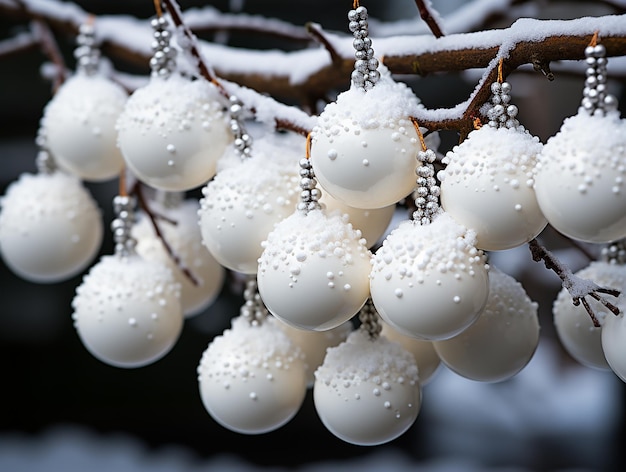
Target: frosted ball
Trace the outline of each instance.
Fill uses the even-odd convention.
[[[443,160],[447,167],[437,175],[441,181],[441,205],[456,221],[476,232],[476,247],[485,250],[495,251],[513,248],[526,243],[537,236],[545,227],[547,222],[538,205],[533,186],[533,175],[536,164],[536,157],[543,147],[538,138],[525,131],[484,126],[471,132],[463,142],[449,151]]]
[[[475,321],[486,304],[489,291],[488,269],[482,252],[475,248],[475,234],[454,221],[446,212],[439,214],[429,225],[420,225],[414,221],[404,221],[388,235],[374,255],[370,283],[372,301],[383,320],[403,334],[421,339],[436,340],[449,338],[461,332]]]
[[[338,211],[342,214],[348,215],[348,222],[352,223],[353,228],[360,230],[368,248],[374,246],[384,234],[388,227],[393,217],[397,205],[393,204],[385,207],[372,209],[358,208],[351,207],[333,197],[326,192],[322,192],[320,202],[325,205],[327,213]]]
[[[601,333],[602,327],[594,327],[591,318],[582,304],[575,306],[569,292],[563,288],[558,294],[552,307],[554,323],[559,340],[566,351],[579,363],[588,367],[604,370],[609,369],[602,347]],[[616,299],[608,296],[608,300],[620,307],[622,310],[626,309],[626,297],[623,292],[626,288],[626,267],[618,264],[613,264],[603,261],[594,261],[574,274],[578,277],[592,281],[599,286],[621,290],[622,294]],[[586,298],[601,326],[607,317],[615,317],[612,313],[599,302],[590,297]]]
[[[103,256],[84,278],[72,302],[74,325],[83,344],[92,355],[104,363],[121,368],[137,368],[156,362],[169,352],[179,338],[183,323],[179,286],[175,281],[171,272],[164,264],[145,260],[136,255],[125,257],[111,255]]]
[[[299,179],[295,171],[298,167],[294,164],[294,172],[290,174],[280,170],[278,166],[258,157],[251,157],[221,171],[202,190],[203,197],[200,201],[199,222],[203,241],[206,247],[221,264],[230,269],[242,273],[253,274],[257,272],[259,258],[263,249],[261,244],[277,223],[294,212],[299,196]]]
[[[291,420],[300,409],[306,394],[306,368],[304,356],[299,348],[295,346],[283,331],[272,323],[262,323],[254,327],[244,317],[235,317],[232,322],[232,326],[221,335],[214,338],[202,355],[198,370],[199,389],[203,405],[214,420],[227,429],[244,434],[261,434],[276,430]]]
[[[558,231],[571,238],[592,243],[606,243],[626,237],[626,192],[624,185],[626,174],[626,120],[620,119],[618,113],[611,113],[604,116],[591,116],[584,112],[565,119],[558,133],[548,140],[538,158],[538,164],[535,180],[535,190],[540,207],[548,222]]]
[[[274,317],[268,318],[276,323],[288,336],[294,344],[302,349],[305,357],[307,368],[307,386],[312,388],[314,381],[314,371],[323,363],[327,348],[335,346],[346,340],[347,336],[353,331],[353,325],[351,321],[347,321],[337,327],[324,331],[315,331],[296,328]]]
[[[610,368],[622,381],[626,382],[626,323],[624,319],[623,307],[621,312],[618,316],[612,315],[606,317],[602,326],[601,337],[602,348],[607,362]]]
[[[166,249],[161,238],[157,237],[154,228],[147,215],[143,215],[132,229],[131,235],[137,240],[136,249],[138,254],[148,260],[152,260],[167,264],[181,288],[181,301],[183,312],[187,317],[199,314],[212,304],[219,294],[225,278],[225,270],[206,249],[203,245],[199,227],[197,223],[197,212],[200,204],[195,200],[189,199],[171,208],[152,204],[153,209],[157,214],[166,217],[157,219],[157,223],[164,239],[181,263],[176,263]],[[197,282],[196,285],[182,269],[186,268]]]
[[[20,277],[33,282],[42,283],[56,283],[82,272],[93,260],[99,251],[103,236],[103,225],[101,213],[94,199],[76,177],[58,171],[51,174],[22,174],[17,181],[10,184],[5,195],[0,202],[0,249],[7,266]]]
[[[124,166],[124,160],[117,146],[117,134],[115,124],[126,103],[127,93],[121,86],[102,76],[79,73],[65,81],[45,108],[42,120],[42,129],[46,139],[47,146],[53,155],[58,166],[86,181],[103,181],[118,177]]]
[[[321,188],[337,199],[352,207],[369,209],[389,206],[404,198],[412,192],[416,184],[415,170],[417,166],[416,156],[420,146],[417,133],[409,117],[414,115],[420,102],[406,84],[395,82],[385,74],[375,87],[366,93],[354,87],[340,94],[335,102],[328,104],[320,115],[311,135],[311,163]]]
[[[218,93],[213,85],[202,79],[192,81],[174,73],[168,79],[152,77],[147,85],[139,88],[130,96],[117,122],[118,143],[127,165],[140,180],[157,189],[173,191],[184,191],[203,185],[215,175],[217,161],[232,138]]]
[[[458,374],[468,379],[485,382],[499,382],[511,378],[523,369],[533,356],[539,341],[540,328],[537,313],[538,305],[529,298],[521,284],[512,277],[492,266],[489,275],[490,289],[487,303],[478,320],[458,335],[450,339],[434,342],[434,348],[444,364]]]
[[[421,407],[421,389],[418,379],[418,369],[413,356],[398,344],[381,336],[372,341],[363,330],[356,330],[339,346],[329,348],[323,364],[316,370],[313,391],[315,408],[322,422],[330,432],[342,440],[355,445],[372,446],[387,443],[397,438],[407,431],[414,423]]]
[[[418,366],[419,380],[420,385],[423,386],[429,383],[433,379],[441,364],[441,361],[434,348],[432,341],[421,340],[413,337],[402,334],[393,328],[387,323],[381,320],[382,330],[380,334],[391,341],[396,342],[413,355]]]
[[[264,249],[259,259],[259,267],[257,276],[258,290],[268,310],[278,318],[294,327],[322,331],[334,328],[348,320],[357,313],[369,297],[369,275],[371,254],[360,237],[360,232],[356,231],[337,214],[328,216],[322,210],[314,210],[307,214],[297,211],[277,224],[264,243]]]

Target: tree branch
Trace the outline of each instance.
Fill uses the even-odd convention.
[[[415,0],[420,16],[427,25],[435,37],[438,38],[445,36],[430,8],[429,4],[427,5],[426,0]]]

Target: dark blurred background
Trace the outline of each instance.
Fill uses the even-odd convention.
[[[200,356],[212,338],[227,328],[241,305],[240,285],[228,278],[219,299],[203,313],[186,321],[180,340],[167,356],[151,366],[128,371],[103,365],[85,351],[72,325],[70,304],[83,273],[63,283],[48,285],[33,284],[17,277],[0,261],[0,470],[80,470],[81,460],[93,470],[111,470],[114,464],[127,466],[115,470],[179,470],[248,468],[349,470],[358,469],[412,470],[418,465],[427,470],[610,470],[619,467],[624,425],[624,385],[612,374],[583,368],[574,363],[555,341],[550,305],[559,289],[559,279],[531,260],[526,247],[493,255],[492,262],[521,281],[532,298],[540,303],[542,342],[535,358],[523,373],[503,384],[485,385],[458,378],[443,367],[425,388],[422,412],[412,429],[393,443],[373,448],[352,447],[331,435],[316,416],[310,391],[299,414],[282,429],[259,437],[235,434],[217,425],[204,410],[198,392],[196,369]],[[34,142],[43,108],[51,96],[51,84],[41,76],[41,66],[48,61],[39,51],[0,59],[0,196],[22,172],[35,172],[36,146]],[[538,74],[521,71],[511,77],[513,100],[519,107],[521,123],[544,141],[557,131],[563,118],[576,112],[582,91],[582,76],[563,73],[552,83]],[[243,11],[287,20],[297,25],[314,20],[329,30],[346,31],[346,12],[353,2],[328,0],[295,4],[284,0],[191,2],[180,0],[182,9],[209,3],[222,11]],[[480,75],[447,74],[409,80],[427,107],[450,107],[466,99]],[[75,2],[94,14],[125,14],[147,19],[154,13],[152,1],[85,1]],[[603,2],[543,2],[535,12],[545,17],[560,18],[611,13]],[[367,3],[372,18],[389,21],[414,17],[419,22],[414,1],[398,0]],[[117,183],[85,184],[100,204],[107,227],[112,217],[111,200],[117,191]],[[589,262],[548,230],[542,236],[575,270]],[[282,43],[278,40],[233,34],[228,40],[233,44],[287,49],[302,46]],[[0,41],[28,27],[0,17]],[[444,18],[464,2],[432,0]],[[74,38],[57,37],[69,67],[73,67],[71,52]],[[620,79],[610,83],[624,110],[623,71]],[[100,255],[113,253],[108,229]],[[455,134],[445,134],[442,151],[454,144]],[[502,18],[492,26],[505,26],[513,20]]]

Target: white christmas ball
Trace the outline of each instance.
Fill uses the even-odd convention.
[[[417,133],[409,117],[414,115],[419,105],[419,100],[405,84],[396,82],[387,74],[383,74],[375,87],[366,92],[354,87],[340,94],[335,102],[328,104],[320,115],[318,121],[311,134],[311,163],[321,188],[337,199],[352,207],[369,209],[389,206],[409,195],[416,185],[415,171],[417,164],[416,158],[420,145]]]
[[[606,317],[602,326],[601,335],[602,348],[607,362],[610,368],[622,381],[626,382],[626,323],[624,319],[624,310],[622,307],[621,312],[618,316],[612,315]]]
[[[177,341],[183,326],[183,317],[180,301],[180,290],[169,268],[161,263],[146,260],[134,254],[126,257],[115,255],[103,256],[84,278],[72,302],[74,325],[83,344],[92,355],[104,363],[121,368],[137,368],[156,362],[168,353]]]
[[[547,221],[540,210],[533,187],[533,175],[536,164],[536,157],[543,147],[538,138],[524,130],[484,126],[471,132],[463,142],[447,153],[442,162],[447,166],[437,175],[441,181],[441,205],[456,221],[476,232],[476,245],[479,249],[494,251],[509,249],[522,245],[534,238],[545,228]]]
[[[46,138],[47,146],[53,155],[56,163],[60,168],[86,181],[103,181],[118,177],[124,166],[124,160],[117,146],[117,134],[115,124],[126,103],[127,93],[121,86],[100,75],[89,75],[79,72],[64,82],[45,108],[42,120],[42,130]]]
[[[202,190],[201,208],[198,213],[200,229],[205,246],[221,264],[230,269],[241,273],[252,274],[257,272],[259,258],[263,249],[261,244],[277,223],[294,212],[299,195],[299,180],[295,172],[287,173],[264,157],[254,155],[235,164],[220,171]]]
[[[183,312],[187,317],[199,314],[212,304],[219,294],[225,278],[225,270],[206,249],[203,245],[200,230],[197,223],[197,214],[199,205],[196,200],[188,199],[172,207],[153,204],[153,210],[165,218],[158,218],[157,223],[164,239],[179,260],[178,264],[167,251],[161,238],[158,237],[148,216],[143,214],[131,231],[132,236],[137,240],[136,251],[143,258],[160,262],[168,266],[181,287],[181,301]],[[189,271],[193,280],[184,272],[183,267]]]
[[[357,208],[351,207],[323,191],[320,201],[325,207],[328,214],[337,211],[348,216],[348,222],[356,229],[360,230],[368,248],[374,246],[384,234],[388,227],[393,217],[397,205],[393,204],[385,207],[371,209]]]
[[[296,346],[300,347],[305,357],[307,368],[307,386],[312,387],[315,379],[314,374],[315,370],[322,364],[328,348],[335,346],[346,340],[347,336],[353,331],[353,325],[351,321],[347,321],[337,327],[324,331],[316,331],[296,328],[273,316],[269,319],[274,322],[283,330]]]
[[[488,269],[482,251],[475,249],[475,234],[457,223],[446,212],[437,215],[430,224],[421,225],[412,220],[404,221],[388,235],[373,257],[370,279],[371,298],[381,317],[400,333],[420,339],[435,340],[450,338],[470,326],[476,320],[486,304],[489,291]]]
[[[399,345],[381,336],[373,340],[364,331],[359,329],[350,334],[346,341],[335,347],[329,348],[323,364],[315,371],[315,382],[313,390],[315,408],[322,422],[330,432],[342,440],[355,445],[372,446],[387,443],[397,438],[407,431],[414,423],[421,407],[421,389],[418,378],[418,369],[413,356]]]
[[[157,189],[173,191],[184,191],[203,185],[215,175],[217,161],[233,138],[224,113],[219,94],[214,86],[205,80],[188,80],[177,73],[168,78],[152,77],[146,85],[137,89],[129,98],[117,122],[118,143],[126,163],[139,180]]]
[[[441,360],[435,350],[432,341],[422,340],[402,334],[393,328],[387,323],[381,320],[382,329],[380,334],[391,341],[396,342],[413,355],[418,366],[419,380],[420,385],[423,386],[429,383],[433,379],[441,364]]]
[[[69,278],[79,273],[91,263],[99,251],[103,236],[103,227],[102,216],[96,202],[78,179],[59,171],[48,174],[22,174],[19,179],[8,186],[6,193],[0,201],[0,249],[7,266],[20,277],[33,282],[44,283],[55,283]]]
[[[478,320],[458,335],[450,339],[434,342],[434,347],[442,362],[453,371],[468,379],[485,382],[499,382],[511,378],[523,369],[532,358],[538,345],[540,328],[537,313],[538,305],[529,298],[521,284],[512,277],[492,266],[489,275],[490,288],[487,303]]]
[[[548,222],[558,231],[571,238],[592,243],[606,243],[626,237],[626,190],[623,185],[626,178],[626,120],[621,119],[616,111],[603,116],[590,115],[582,111],[575,115],[565,119],[558,133],[548,140],[539,156],[535,182],[535,190],[540,207]]]
[[[369,298],[370,253],[359,232],[343,221],[339,214],[327,215],[321,210],[313,210],[307,214],[297,211],[277,224],[264,242],[257,275],[258,289],[268,310],[279,319],[297,328],[323,331],[337,327],[354,316]]]
[[[294,345],[284,332],[274,324],[264,322],[253,327],[248,320],[241,316],[233,319],[231,328],[224,331],[222,335],[215,337],[204,352],[198,367],[198,377],[200,394],[204,406],[213,419],[226,428],[242,434],[261,434],[276,430],[291,420],[300,409],[306,393],[306,367],[303,352]]]

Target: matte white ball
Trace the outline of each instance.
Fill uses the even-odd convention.
[[[405,433],[414,423],[421,407],[421,389],[418,378],[418,369],[413,356],[399,345],[381,336],[372,341],[363,330],[356,330],[348,336],[347,340],[338,346],[329,348],[324,362],[315,372],[315,383],[313,388],[314,404],[321,421],[331,433],[346,442],[357,445],[372,446],[390,442]]]
[[[433,379],[441,364],[441,360],[435,350],[432,341],[422,340],[402,334],[393,328],[387,323],[381,320],[382,329],[381,335],[394,342],[400,344],[403,348],[414,356],[418,369],[420,386],[425,386]]]
[[[168,353],[178,340],[183,324],[183,317],[180,301],[180,290],[170,270],[164,264],[145,260],[136,254],[126,257],[111,255],[102,257],[83,279],[72,302],[74,325],[83,344],[92,355],[104,363],[121,368],[137,368],[156,362]]]
[[[483,253],[475,248],[475,234],[454,221],[447,213],[443,212],[434,218],[431,224],[421,225],[411,220],[404,221],[388,235],[374,255],[370,281],[371,298],[380,316],[395,329],[403,334],[420,339],[437,340],[449,338],[458,334],[475,322],[486,303],[489,292],[488,270]]]
[[[272,323],[262,323],[254,327],[243,316],[232,319],[232,326],[221,335],[214,338],[202,355],[198,370],[199,389],[203,405],[214,420],[227,429],[244,434],[261,434],[276,430],[291,420],[300,409],[306,393],[306,367],[303,352],[294,345],[284,332]]]
[[[485,250],[495,251],[509,249],[522,245],[534,238],[545,228],[547,221],[539,207],[533,187],[533,176],[536,164],[536,157],[543,147],[538,138],[523,130],[484,126],[471,132],[463,142],[448,152],[443,160],[447,167],[438,174],[441,184],[441,205],[456,221],[476,232],[476,247]]]
[[[221,264],[230,269],[244,274],[256,274],[258,267],[258,260],[263,250],[262,243],[277,223],[294,212],[299,195],[299,179],[295,173],[286,173],[266,159],[255,155],[220,171],[202,190],[203,197],[200,201],[201,207],[198,213],[202,239],[207,249]]]
[[[147,85],[139,88],[130,96],[117,122],[118,144],[127,165],[142,182],[160,190],[183,191],[203,185],[215,175],[217,161],[233,138],[220,102],[221,97],[213,85],[202,79],[191,81],[176,73],[167,78],[152,77]]]
[[[419,105],[419,100],[405,84],[395,82],[385,73],[374,88],[366,92],[354,87],[340,94],[335,102],[328,104],[320,115],[318,121],[311,134],[311,163],[320,187],[337,199],[352,207],[369,209],[389,206],[409,195],[415,187],[416,156],[420,147],[418,135],[408,116],[413,116]]]
[[[81,272],[93,261],[99,251],[103,236],[103,225],[101,213],[94,199],[76,177],[58,171],[51,174],[22,174],[17,181],[10,184],[5,195],[0,202],[0,249],[4,260],[9,268],[19,276],[30,281],[40,283],[55,283],[69,278]]]
[[[45,108],[42,120],[42,130],[46,138],[46,145],[54,156],[56,164],[62,169],[87,181],[103,181],[118,177],[124,166],[124,160],[117,146],[117,132],[115,128],[116,122],[126,103],[127,93],[121,86],[100,75],[89,75],[79,72],[64,82]]]
[[[225,277],[225,270],[206,249],[203,245],[200,230],[197,223],[197,214],[199,205],[196,200],[188,199],[173,207],[169,207],[152,203],[152,210],[164,218],[158,218],[157,223],[163,238],[170,247],[175,257],[179,259],[178,264],[167,251],[161,238],[157,236],[152,223],[144,213],[130,232],[137,241],[136,250],[138,254],[148,260],[158,261],[168,266],[181,288],[181,301],[183,312],[187,318],[202,312],[215,301],[221,290]],[[193,280],[184,272],[183,267],[191,274]]]
[[[626,178],[626,120],[620,119],[618,112],[610,113],[605,116],[591,116],[582,111],[575,115],[565,119],[558,133],[548,140],[539,156],[534,188],[542,211],[550,224],[558,231],[571,238],[592,243],[606,243],[626,237],[626,189],[624,185]]]
[[[612,315],[605,318],[601,333],[602,348],[607,362],[611,369],[622,381],[626,382],[626,322],[624,318],[624,309],[622,308],[621,312],[618,316]]]
[[[259,259],[259,267],[257,276],[258,290],[268,310],[279,319],[297,328],[324,331],[338,326],[355,316],[369,297],[370,254],[359,231],[355,230],[338,215],[326,215],[322,210],[313,210],[307,214],[297,211],[277,224],[264,243],[264,249]]]
[[[453,371],[468,379],[485,382],[501,382],[514,376],[526,366],[533,356],[539,341],[540,328],[537,313],[538,305],[529,298],[521,284],[512,277],[492,266],[489,274],[490,288],[487,304],[475,323],[453,338],[434,342],[434,347],[442,362]]]

